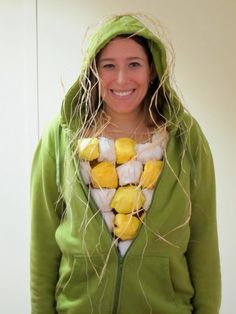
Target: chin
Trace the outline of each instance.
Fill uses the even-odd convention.
[[[135,105],[137,104],[131,105],[132,104],[127,104],[121,103],[123,104],[113,104],[112,106],[106,105],[106,109],[107,113],[114,113],[125,114],[136,113],[140,111],[141,107],[141,105]]]

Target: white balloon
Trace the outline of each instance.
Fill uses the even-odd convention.
[[[152,200],[153,192],[155,190],[151,189],[143,189],[142,192],[145,198],[145,201],[143,207],[144,210],[147,210],[150,206]]]
[[[154,143],[146,143],[142,144],[136,144],[137,158],[137,160],[143,163],[144,165],[147,161],[152,160],[161,160],[163,156],[163,151],[162,147],[158,144]]]
[[[132,242],[132,240],[127,240],[123,241],[120,241],[118,244],[118,246],[120,253],[121,256],[124,256],[125,254]]]
[[[112,212],[102,212],[102,215],[107,225],[109,230],[110,230],[111,233],[112,231],[114,226],[114,222],[115,214]]]
[[[115,162],[116,160],[115,147],[114,140],[112,139],[107,138],[103,137],[101,137],[97,140],[99,140],[99,152],[100,152],[99,156],[98,161],[104,161]]]
[[[97,188],[98,189],[91,189],[91,194],[99,209],[100,210],[103,212],[107,212],[111,211],[110,203],[116,191],[116,189]]]
[[[121,165],[116,168],[119,179],[119,185],[121,186],[129,184],[138,184],[143,168],[143,166],[141,162],[140,161],[132,160]]]
[[[86,184],[90,184],[91,181],[90,178],[91,167],[89,162],[82,161],[81,160],[79,164],[80,168],[80,172],[83,179],[85,183]]]

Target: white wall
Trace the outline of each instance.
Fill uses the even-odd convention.
[[[10,0],[12,1],[0,1],[0,72],[1,103],[0,107],[1,127],[1,159],[0,168],[1,186],[0,248],[1,262],[0,271],[0,291],[1,297],[0,312],[5,314],[22,313],[30,313],[29,298],[29,254],[28,250],[29,244],[29,170],[33,148],[37,140],[36,89],[35,64],[36,60],[35,39],[35,4],[29,1]]]
[[[236,281],[235,265],[236,261],[235,249],[236,245],[235,230],[235,185],[236,169],[235,162],[236,148],[234,136],[235,130],[235,106],[236,90],[234,86],[236,69],[235,57],[236,53],[235,35],[236,23],[236,0],[177,0],[128,1],[124,0],[117,1],[41,0],[0,0],[0,54],[1,118],[1,155],[0,172],[2,181],[1,186],[1,214],[0,229],[1,265],[0,270],[1,312],[5,314],[22,313],[30,313],[28,281],[29,218],[29,173],[32,154],[39,135],[59,109],[64,92],[61,82],[62,81],[66,90],[77,76],[80,68],[82,39],[87,26],[106,14],[130,11],[139,11],[150,12],[159,18],[167,28],[176,52],[176,76],[179,87],[183,94],[186,105],[199,121],[210,143],[215,161],[218,192],[218,220],[222,268],[223,294],[221,314],[230,314],[236,306],[233,285]]]

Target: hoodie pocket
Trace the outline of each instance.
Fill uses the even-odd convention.
[[[101,264],[102,258],[98,256],[90,258],[83,256],[76,256],[73,261],[73,265],[71,268],[70,273],[65,274],[57,291],[57,309],[58,313],[67,313],[70,309],[70,313],[77,314],[79,310],[82,313],[91,313],[95,311],[97,306],[101,303],[105,293],[106,288],[106,284],[99,277],[102,270]]]
[[[96,264],[92,264],[92,261],[89,261],[88,258],[84,257],[75,257],[73,263],[72,269],[68,279],[65,283],[61,291],[61,294],[70,300],[77,299],[83,296],[87,287],[87,282],[93,278],[97,278],[96,269]]]
[[[150,313],[173,314],[179,313],[176,302],[176,296],[170,272],[169,257],[155,256],[143,256],[141,260],[138,256],[130,256],[130,258],[126,260],[124,267],[124,272],[122,278],[122,284],[120,300],[120,308],[122,313],[130,313],[130,305],[127,301],[127,294],[130,300],[136,300],[132,304],[132,313]]]
[[[161,297],[166,300],[173,301],[175,300],[175,292],[171,278],[170,267],[169,257],[152,257],[148,256],[146,259],[147,266],[145,266],[145,271],[143,268],[143,279],[147,278],[151,278],[147,282],[150,286],[150,290],[157,293],[158,296]]]

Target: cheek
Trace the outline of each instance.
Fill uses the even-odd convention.
[[[99,74],[99,80],[101,89],[105,90],[109,84],[109,78],[108,76],[103,74]]]
[[[140,80],[139,84],[140,84],[141,89],[144,94],[146,94],[147,90],[148,92],[149,85],[149,81],[145,80]]]
[[[142,88],[144,89],[148,89],[149,85],[150,79],[149,73],[143,72],[144,73],[140,73],[140,74],[137,78],[136,76],[136,81],[139,85],[140,86],[144,87]]]

